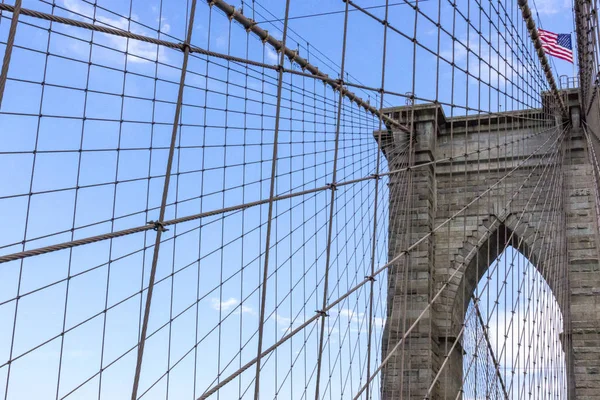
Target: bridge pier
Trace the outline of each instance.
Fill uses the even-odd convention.
[[[571,364],[574,386],[570,392],[577,400],[597,398],[600,391],[600,272],[598,238],[598,217],[595,198],[595,181],[586,142],[581,128],[575,128],[570,131],[567,162],[564,167],[565,181],[565,201],[567,252],[569,266],[570,308],[570,329],[568,341],[571,346]]]
[[[393,354],[383,373],[383,399],[436,397],[440,384],[429,387],[443,360],[440,356],[441,349],[454,344],[455,339],[448,336],[440,337],[434,308],[427,308],[434,294],[435,237],[431,235],[393,265],[388,281],[388,320],[384,334],[383,355]],[[410,137],[404,132],[385,132],[381,134],[382,149],[386,156],[390,170],[402,169],[409,165],[417,167],[390,177],[389,259],[396,257],[401,251],[430,233],[435,226],[436,194],[436,185],[434,164],[438,125],[444,118],[441,108],[426,106],[414,106],[414,115],[406,108],[397,112],[405,114],[393,116],[401,121],[414,123],[415,140],[410,145]],[[459,382],[462,360],[460,355],[449,360],[452,364],[450,371],[454,371],[454,379],[444,376],[450,386]],[[408,335],[403,335],[417,319],[421,320]],[[453,390],[458,390],[460,386],[455,386]]]
[[[515,189],[527,182],[517,197],[510,200],[508,190],[494,189],[479,203],[453,218],[442,228],[431,234],[432,230],[452,217],[466,204],[537,149],[559,128],[558,121],[545,119],[543,110],[504,113],[497,115],[447,119],[441,107],[427,104],[385,110],[386,114],[406,125],[414,123],[412,152],[401,152],[409,145],[409,135],[403,132],[376,132],[391,171],[412,166],[407,172],[390,175],[389,260],[398,258],[391,268],[388,279],[388,312],[382,347],[382,358],[390,357],[382,373],[382,399],[453,399],[462,397],[463,355],[461,336],[466,310],[476,286],[490,265],[508,244],[522,252],[536,267],[554,294],[564,317],[562,340],[565,351],[569,398],[583,399],[596,398],[600,390],[600,271],[598,251],[598,217],[595,200],[595,183],[586,145],[578,121],[563,142],[562,167],[553,161],[563,171],[551,178],[533,169],[533,162],[520,167],[502,183],[507,187]],[[564,192],[560,204],[542,207],[541,203],[549,197],[552,184],[558,184]],[[398,257],[401,252],[424,236],[428,236],[406,255]],[[578,107],[571,107],[572,119],[578,120]],[[459,185],[466,179],[469,183],[469,192]],[[517,142],[519,146],[493,146],[499,144]],[[420,322],[406,334],[417,318]],[[441,289],[441,295],[432,303],[433,298]],[[554,234],[558,230],[567,234]]]

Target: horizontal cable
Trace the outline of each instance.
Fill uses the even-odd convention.
[[[518,4],[522,11],[523,18],[527,25],[531,39],[536,49],[547,80],[550,86],[552,93],[560,107],[563,116],[567,116],[568,114],[567,110],[562,97],[559,93],[552,70],[542,46],[538,31],[530,9],[527,0],[518,0]]]
[[[393,96],[397,96],[406,99],[443,105],[453,108],[474,112],[489,114],[491,116],[506,116],[507,112],[494,112],[490,109],[480,109],[466,105],[457,104],[421,96],[393,91],[383,88],[377,88],[355,83],[344,81],[343,85],[374,92],[386,94]],[[190,51],[222,59],[251,65],[276,71],[279,69],[278,66],[237,57],[235,57],[225,54],[211,51],[209,52],[200,48],[191,46]],[[336,84],[340,81],[324,75],[315,75],[292,69],[281,67],[285,73],[306,77],[318,79],[329,84]],[[473,73],[455,64],[441,55],[437,54],[436,57],[458,70],[475,79],[480,80]],[[505,90],[503,91],[493,87],[491,83],[487,82],[482,82],[491,89],[497,90],[509,99],[515,101],[520,105],[527,107],[530,105],[516,98]],[[158,61],[149,59],[139,55],[132,55],[145,60],[178,69],[178,67]],[[529,118],[516,115],[514,118],[526,120]],[[117,50],[95,43],[96,46],[104,47],[113,51]],[[63,35],[78,39],[60,32],[54,32],[57,34]],[[106,66],[98,64],[93,64],[103,68],[111,68]],[[142,74],[128,71],[130,73],[142,76],[147,76]],[[532,101],[534,98],[531,94],[526,94]],[[156,78],[160,81],[170,82],[161,78]],[[494,70],[499,76],[503,76],[500,72]],[[478,57],[482,63],[488,62]],[[186,84],[186,87],[193,87],[195,86]],[[458,41],[462,46],[466,46],[462,42]],[[271,94],[265,93],[264,95],[275,96]],[[1,11],[3,4],[0,4]],[[73,60],[75,61],[82,62],[81,60]],[[423,48],[430,51],[427,47]],[[135,122],[142,123],[140,120]],[[192,70],[188,73],[194,73]],[[153,40],[152,37],[147,39]],[[379,117],[376,113],[374,116]],[[155,79],[153,76],[149,78]],[[215,81],[222,81],[217,79]],[[227,82],[229,84],[235,84]],[[54,16],[49,14],[49,16]],[[64,56],[59,56],[63,58]],[[235,58],[235,60],[230,59]]]
[[[388,270],[393,264],[408,254],[427,239],[478,201],[516,171],[536,153],[549,143],[551,136],[540,145],[532,154],[494,183],[478,195],[463,207],[423,236],[406,249],[402,251],[374,272],[372,276],[367,277],[323,309],[322,312],[327,312],[347,298],[367,283],[384,271]],[[215,386],[207,390],[198,400],[206,399],[257,362],[257,357],[242,366],[238,371],[237,371],[221,381]],[[263,357],[275,349],[316,320],[322,317],[320,314],[316,314],[261,353],[261,357]],[[421,313],[413,325],[406,331],[405,337],[411,332],[423,316],[448,285],[449,280],[441,288]],[[393,349],[376,371],[371,376],[368,381],[362,388],[355,398],[359,397],[366,387],[383,367],[393,352]],[[556,144],[561,137],[559,134],[552,144]]]
[[[409,253],[433,234],[467,209],[504,180],[519,168],[525,162],[524,160],[521,164],[515,167],[492,185],[482,192],[466,205],[417,241],[407,249],[403,251],[393,259],[377,271],[374,275],[377,275],[385,269],[389,268],[390,265]],[[426,314],[429,309],[432,305],[443,292],[452,280],[460,270],[458,267],[456,270],[431,299],[413,323],[406,331],[402,337],[391,351],[389,351],[387,356],[361,389],[353,398],[358,399],[366,387],[383,368],[394,353]],[[527,159],[531,157],[547,144],[551,137],[549,137],[546,141],[535,150]],[[552,145],[556,144],[564,135],[558,135]],[[532,176],[533,170],[528,176]],[[538,163],[536,169],[540,164]],[[521,186],[523,188],[524,182]],[[516,192],[513,197],[518,193]]]
[[[334,90],[339,91],[348,99],[372,114],[382,119],[388,126],[408,132],[409,128],[382,114],[375,108],[350,91],[344,88],[342,83],[337,80],[333,80],[324,74],[302,57],[296,55],[294,51],[287,47],[283,48],[281,42],[271,36],[254,22],[247,18],[225,2],[220,0],[210,0],[209,3],[213,3],[230,17],[235,19],[245,27],[253,32],[264,42],[268,43],[278,51],[284,51],[285,55],[292,61],[329,84]],[[190,52],[203,54],[208,56],[219,57],[231,61],[239,62],[286,72],[291,72],[283,67],[264,64],[246,59],[214,52],[195,46],[188,46],[181,43],[176,43],[133,33],[119,29],[93,24],[23,8],[20,14],[60,23],[122,37],[141,41],[183,51],[185,47],[189,47]],[[12,12],[15,6],[7,4],[0,4],[0,10]],[[294,74],[305,75],[294,70]]]
[[[0,256],[0,264],[33,256],[40,255],[56,251],[93,243],[132,234],[160,228],[153,221],[145,225],[118,231],[62,243],[16,253]],[[228,212],[241,210],[269,203],[269,198],[255,201],[222,208],[214,210],[183,217],[167,220],[161,223],[162,227],[191,221]],[[481,152],[480,149],[461,156],[443,158],[438,161],[434,161],[398,169],[377,175],[372,175],[354,179],[338,182],[334,186],[339,187],[350,185],[368,180],[378,179],[382,176],[387,176],[410,170],[424,167],[446,161],[456,160],[457,158],[466,157],[470,154]],[[316,188],[275,196],[272,201],[279,201],[317,192],[334,189],[330,183]],[[544,130],[528,137],[531,138],[549,130]],[[505,144],[498,144],[488,149],[498,148]],[[531,154],[522,161],[525,162],[535,155]],[[520,138],[512,142],[517,142],[523,140]]]

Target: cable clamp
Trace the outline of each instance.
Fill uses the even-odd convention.
[[[329,189],[334,190],[334,191],[337,190],[337,184],[335,183],[330,183],[326,185]]]
[[[256,24],[257,26],[257,24],[254,20],[250,19],[249,21],[250,23],[248,27],[246,28],[246,32],[248,32],[249,33]]]
[[[365,276],[365,280],[366,279],[371,282],[375,282],[376,280],[374,276],[370,275],[369,276]]]
[[[370,175],[374,180],[378,180],[381,179],[381,175],[379,174],[372,174]]]
[[[315,310],[315,311],[319,316],[324,317],[328,317],[329,315],[326,311],[320,310]]]
[[[179,44],[181,48],[181,49],[184,53],[187,49],[188,53],[191,53],[191,48],[190,44],[186,42],[183,42]]]
[[[269,33],[268,30],[264,30],[264,31],[266,35],[262,40],[263,43],[266,43],[269,37]]]
[[[152,224],[155,231],[165,232],[169,230],[170,229],[165,228],[164,223],[159,221],[154,221],[150,220],[149,222],[148,220],[148,224]]]

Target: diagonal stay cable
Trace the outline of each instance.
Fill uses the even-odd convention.
[[[9,66],[15,39],[19,16],[21,12],[22,0],[16,0],[15,5],[12,10],[12,17],[5,51],[1,70],[0,75],[0,108],[1,108],[5,87],[8,75]]]
[[[533,42],[545,74],[553,95],[559,104],[562,114],[566,116],[568,113],[562,97],[559,93],[553,74],[552,70],[542,46],[538,31],[530,9],[527,0],[518,0],[518,4],[522,11],[522,15],[527,25],[532,42]]]
[[[467,209],[496,187],[508,177],[525,164],[531,157],[545,146],[553,136],[549,136],[549,138],[543,143],[529,156],[523,161],[516,166],[501,178],[482,192],[467,204],[414,243],[408,248],[400,253],[376,272],[376,275],[386,269],[402,257],[408,254],[421,243]],[[404,341],[405,338],[411,333],[431,307],[448,286],[454,277],[460,271],[459,267],[442,286],[423,309],[413,323],[405,332],[393,349],[389,351],[388,355],[380,364],[380,365],[368,379],[367,381],[354,397],[355,400],[363,393],[367,385],[371,383],[374,378],[383,368],[391,358],[391,357]],[[558,135],[552,144],[556,144],[562,135]]]
[[[514,193],[511,198],[507,203],[506,208],[513,201],[515,197],[523,188],[526,183],[531,177],[534,171],[541,165],[545,165],[542,173],[536,184],[534,190],[529,197],[527,203],[521,212],[515,228],[511,233],[508,239],[506,240],[505,249],[508,245],[512,241],[515,234],[516,228],[521,223],[526,210],[538,188],[540,188],[536,201],[539,199],[543,192],[541,188],[540,184],[545,176],[547,175],[550,165],[557,165],[552,163],[546,162],[547,163],[541,162],[536,165],[536,166],[532,172],[528,176],[518,189]],[[432,391],[435,385],[439,378],[442,371],[447,364],[448,359],[449,355],[447,355],[442,365],[434,379],[429,388],[429,393]],[[494,308],[489,312],[491,316],[491,314],[498,303],[498,301],[501,291],[498,291],[496,300],[494,303]],[[536,229],[535,234],[535,238],[533,239],[533,243],[536,243],[537,234],[539,233],[539,229]],[[489,283],[489,279],[483,287],[482,290],[485,291]],[[461,328],[461,332],[457,335],[457,342],[459,337],[465,332]],[[523,240],[523,236],[519,237],[519,247]],[[498,364],[495,362],[496,372],[499,374]],[[559,148],[565,135],[563,135],[560,143],[555,147]],[[483,338],[482,336],[477,342],[476,346],[479,346],[479,344]],[[544,210],[546,210],[547,196],[544,203]],[[476,251],[477,247],[476,247],[471,250],[470,254]],[[449,353],[451,353],[456,347],[453,345]],[[553,180],[555,179],[556,171],[553,175]],[[529,228],[526,224],[525,231]],[[405,335],[401,340],[405,339],[407,335]],[[559,193],[559,191],[552,191],[555,193]],[[516,254],[516,252],[513,256],[513,261]],[[499,265],[497,263],[494,269]],[[465,261],[461,265],[465,265]],[[448,280],[451,281],[452,277]],[[480,367],[476,367],[477,370]],[[477,299],[474,300],[477,302]],[[510,393],[510,387],[509,390]]]
[[[176,49],[183,50],[183,44],[154,38],[129,32],[117,28],[97,25],[28,9],[23,9],[22,14],[45,20],[52,21],[101,32]],[[239,63],[252,65],[277,71],[279,66],[237,57],[208,50],[190,45],[190,52],[202,54]],[[367,102],[363,101],[351,92],[345,91],[345,96],[376,116],[385,120],[388,125],[398,126],[399,122],[385,115],[378,114],[376,109]],[[404,93],[395,92],[381,88],[374,88],[350,82],[343,82],[343,85],[350,86],[360,89],[387,93],[395,96],[428,102],[434,100],[422,97],[415,94],[408,96]],[[335,88],[339,84],[339,80],[335,80],[322,73],[317,75],[296,70],[283,68],[284,72],[297,75],[316,78]],[[437,100],[438,104],[463,109],[470,109],[466,105],[453,104]],[[7,4],[0,4],[0,10],[12,11],[14,7]],[[304,60],[292,51],[295,56],[290,58],[292,62],[300,63]],[[440,55],[436,56],[452,66],[453,62]],[[469,72],[456,65],[453,67],[469,75]],[[388,27],[400,33],[399,29],[395,29],[388,23]],[[509,93],[501,92],[507,96],[515,100]],[[143,56],[136,55],[135,56],[144,60]],[[480,110],[484,112],[492,112],[492,110]],[[429,50],[426,46],[422,48]],[[318,71],[317,66],[314,71]],[[30,25],[27,22],[21,22]],[[484,59],[480,60],[485,63]],[[398,127],[403,130],[402,126]]]
[[[476,312],[478,322],[481,326],[488,350],[494,364],[494,368],[500,382],[505,399],[508,400],[509,398],[504,380],[501,373],[500,374],[499,365],[500,365],[494,352],[493,347],[490,340],[487,328],[480,311],[477,301],[474,301],[474,307]],[[475,300],[474,295],[473,298]]]
[[[375,271],[374,275],[366,277],[337,299],[329,304],[325,309],[320,311],[326,312],[330,310],[377,276],[388,269],[395,263],[413,250],[436,232],[460,215],[484,196],[490,192],[520,168],[524,166],[531,158],[549,143],[553,136],[550,136],[527,157],[486,189],[479,194],[468,203],[415,242],[405,250],[402,251],[392,259]],[[223,380],[217,385],[207,390],[203,395],[199,397],[199,400],[205,399],[209,397],[249,368],[257,362],[256,358],[247,363],[235,372]],[[264,351],[262,357],[271,352],[284,343],[300,331],[318,319],[321,316],[317,314],[307,320]],[[432,303],[430,302],[407,332],[409,334],[429,308]],[[380,365],[365,385],[370,384],[373,379],[382,368],[389,356]],[[449,284],[449,279],[440,289],[432,300],[435,301]],[[555,144],[561,136],[559,136],[550,144]],[[357,395],[358,397],[365,389],[364,385],[362,389]]]
[[[340,89],[336,112],[337,116],[332,174],[332,178],[329,203],[329,214],[327,240],[323,290],[322,306],[321,310],[317,311],[318,315],[321,319],[319,334],[319,339],[317,361],[317,366],[315,390],[315,400],[319,399],[321,378],[321,374],[324,344],[325,322],[327,316],[326,312],[322,311],[326,307],[329,296],[329,276],[331,261],[331,251],[333,231],[335,203],[336,197],[336,187],[339,149],[340,123],[342,112],[343,94]],[[346,4],[344,22],[340,74],[340,79],[344,77],[347,45],[348,17],[348,4]]]
[[[278,70],[277,100],[273,142],[268,209],[266,233],[265,240],[265,250],[263,270],[259,318],[259,328],[257,350],[256,377],[254,388],[254,400],[259,400],[261,365],[261,358],[264,329],[267,294],[270,248],[270,243],[272,234],[273,218],[273,212],[275,192],[275,187],[277,179],[278,141],[281,117],[282,86],[283,82],[283,70]],[[285,17],[282,46],[285,46],[287,35],[287,19],[289,15],[290,0],[286,0]],[[280,56],[279,66],[283,66],[285,60],[283,52]]]
[[[375,258],[377,243],[377,231],[378,224],[377,216],[379,203],[378,198],[380,179],[375,179],[375,194],[373,212],[373,228],[371,242],[370,276],[373,276],[375,269]],[[374,309],[373,305],[374,297],[374,280],[371,280],[369,287],[369,311],[367,353],[367,376],[369,376],[371,368],[371,349],[372,343]],[[381,79],[381,88],[385,87],[386,66],[388,34],[388,28],[386,23],[383,29],[383,45],[382,56]],[[376,162],[376,177],[380,174],[382,146],[382,122],[380,119],[377,135],[377,140],[378,148]],[[386,0],[385,9],[385,18],[387,21],[389,10],[389,0]],[[380,109],[383,109],[384,97],[384,93],[380,94]],[[370,399],[370,386],[368,385],[365,398]]]
[[[21,259],[53,252],[83,245],[143,232],[155,229],[156,225],[152,220],[147,224],[122,230],[61,243],[15,253],[0,256],[0,264]],[[500,148],[509,144],[537,137],[555,128],[553,127],[533,134],[526,137],[495,145],[488,148],[475,150],[461,155],[442,158],[434,161],[420,164],[410,167],[400,168],[377,175],[375,174],[354,179],[343,181],[336,183],[336,187],[340,187],[354,184],[368,180],[373,180],[385,176],[389,176],[404,172],[410,169],[422,168],[439,163],[450,161],[455,161],[462,158],[468,159],[469,155],[484,151],[487,151]],[[163,226],[168,226],[226,213],[245,209],[269,203],[269,198],[240,204],[164,221],[162,223]],[[315,188],[284,194],[274,197],[273,201],[279,201],[331,189],[331,185],[324,185]],[[526,159],[534,157],[534,153]]]
[[[303,19],[317,17],[334,15],[339,14],[343,14],[346,10],[336,10],[334,11],[328,11],[324,12],[301,15],[295,16],[290,17],[289,20]],[[363,8],[367,10],[372,9],[377,9],[389,7],[400,6],[408,4],[404,2],[391,3],[388,5],[381,5],[367,6]],[[258,21],[259,23],[263,23],[282,22],[282,19],[272,19],[270,20]],[[357,9],[350,9],[349,12],[358,11]],[[425,1],[430,1],[428,0],[419,0],[419,4]]]
[[[239,23],[247,30],[251,31],[262,41],[269,44],[277,51],[282,53],[302,68],[308,70],[311,74],[328,79],[327,75],[319,71],[319,69],[311,64],[305,59],[299,56],[297,52],[285,46],[285,44],[271,36],[268,32],[259,27],[256,22],[248,18],[225,1],[221,0],[206,0],[212,5],[217,7],[226,14],[228,18],[234,19]],[[344,96],[373,114],[384,120],[387,125],[408,132],[408,128],[397,121],[390,118],[379,112],[380,111],[363,100],[350,91],[344,88],[343,76],[340,76],[339,82],[328,82],[333,89],[339,92]]]
[[[305,59],[301,57],[293,50],[284,46],[282,42],[273,37],[265,30],[259,27],[257,23],[246,17],[229,4],[221,0],[214,0],[209,2],[222,10],[230,18],[234,19],[259,37],[260,40],[268,44],[284,55],[314,76],[324,80],[335,90],[340,92],[347,98],[374,115],[384,120],[388,126],[405,131],[409,129],[397,121],[381,113],[374,107],[344,87],[346,83],[342,80],[333,80]],[[157,39],[119,29],[94,24],[23,8],[19,14],[46,20],[53,21],[73,26],[145,42],[183,51],[187,48],[189,52],[224,58],[229,60],[261,66],[265,66],[265,63],[254,62],[250,60],[217,53],[194,46]],[[16,6],[0,3],[0,10],[13,12]],[[270,69],[283,70],[282,67],[267,65]]]
[[[196,9],[196,0],[192,0],[187,30],[187,34],[184,46],[184,55],[182,63],[181,74],[179,85],[177,101],[177,105],[175,110],[169,151],[168,156],[160,210],[158,219],[154,224],[154,228],[156,232],[155,242],[145,306],[141,331],[138,348],[136,366],[131,396],[132,400],[136,400],[138,391],[140,378],[147,332],[152,298],[160,249],[162,234],[166,229],[163,224],[165,216],[170,181],[177,138],[178,128],[178,123],[180,118],[184,93],[186,75],[190,49],[189,43],[192,37],[195,13]]]

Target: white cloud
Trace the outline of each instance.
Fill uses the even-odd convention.
[[[158,59],[159,61],[164,63],[168,61],[165,49],[161,46],[159,47],[153,44],[130,39],[120,37],[112,35],[107,35],[111,45],[115,49],[128,54],[128,62],[140,63]],[[63,0],[63,6],[69,11],[73,13],[72,17],[77,19],[86,20],[94,17],[94,9],[87,4],[77,0]],[[112,18],[96,13],[95,17],[97,21],[110,27],[120,29],[134,33],[141,34],[146,34],[134,25],[130,26],[127,20],[123,18]],[[162,31],[166,33],[170,30],[170,24],[162,17]],[[137,15],[132,15],[133,21],[138,19]]]
[[[485,312],[482,312],[484,321],[489,321],[488,336],[496,359],[499,363],[499,370],[509,391],[509,399],[516,400],[523,393],[538,393],[540,382],[546,392],[550,392],[557,397],[565,396],[565,358],[559,338],[562,327],[562,318],[557,310],[557,305],[552,295],[548,292],[541,295],[536,302],[520,301],[518,308],[501,311],[495,310],[489,320]],[[474,312],[468,311],[469,318],[465,335],[462,339],[463,348],[466,352],[462,368],[468,368],[469,374],[468,381],[474,382],[477,375],[483,376],[490,375],[494,377],[489,383],[495,385],[497,373],[492,363],[481,326]],[[530,288],[525,285],[522,293],[529,293]],[[466,399],[473,393],[466,393]],[[545,380],[551,376],[553,380]]]
[[[277,63],[279,62],[279,58],[277,52],[274,51],[270,46],[266,46],[266,57],[267,61],[275,63]]]
[[[468,81],[472,84],[479,84],[476,80],[478,78],[484,83],[499,89],[505,87],[506,83],[513,81],[519,76],[525,75],[528,72],[523,63],[519,59],[515,60],[510,54],[498,54],[497,49],[504,49],[503,43],[499,44],[497,38],[492,40],[492,48],[486,44],[482,43],[480,53],[478,50],[469,52],[466,48],[473,49],[479,49],[479,42],[471,37],[467,40],[458,38],[453,50],[450,44],[446,50],[440,52],[440,55],[450,62],[454,60],[455,64],[466,71],[467,67],[471,77]]]
[[[220,35],[216,37],[215,42],[217,48],[222,51],[226,51],[228,46],[228,40],[227,36],[223,35]]]
[[[170,32],[171,28],[171,27],[166,17],[161,17],[160,21],[161,23],[161,31],[166,34]]]
[[[281,327],[281,329],[280,327],[281,332],[286,333],[289,331],[293,330],[295,326],[299,325],[299,323],[294,322],[293,323],[292,318],[283,316],[280,314],[276,312],[274,315],[274,319],[277,325]]]
[[[229,299],[222,301],[217,298],[211,298],[211,307],[217,311],[228,312],[235,309],[235,313],[240,313],[240,312],[244,313],[255,314],[255,312],[252,307],[240,304],[239,300],[231,296]]]
[[[275,313],[275,320],[277,324],[282,325],[289,326],[291,323],[291,318],[282,316],[278,313]]]
[[[243,305],[241,307],[241,311],[242,313],[246,313],[255,314],[254,310],[251,307]]]
[[[338,311],[333,311],[332,314],[338,313],[341,318],[341,323],[350,325],[350,331],[355,332],[367,332],[368,328],[368,316],[363,312],[357,312],[351,309],[341,309]],[[373,319],[373,328],[382,328],[385,322],[385,318],[375,316]]]
[[[433,35],[438,33],[438,28],[432,28],[425,31],[425,34],[429,36],[433,36]]]
[[[238,303],[237,299],[233,298],[229,298],[228,300],[222,301],[221,301],[217,298],[212,298],[211,300],[212,308],[218,311],[228,311],[238,304]]]
[[[533,9],[541,15],[552,15],[560,13],[568,10],[571,6],[571,2],[567,0],[535,0],[535,4],[537,7]]]

